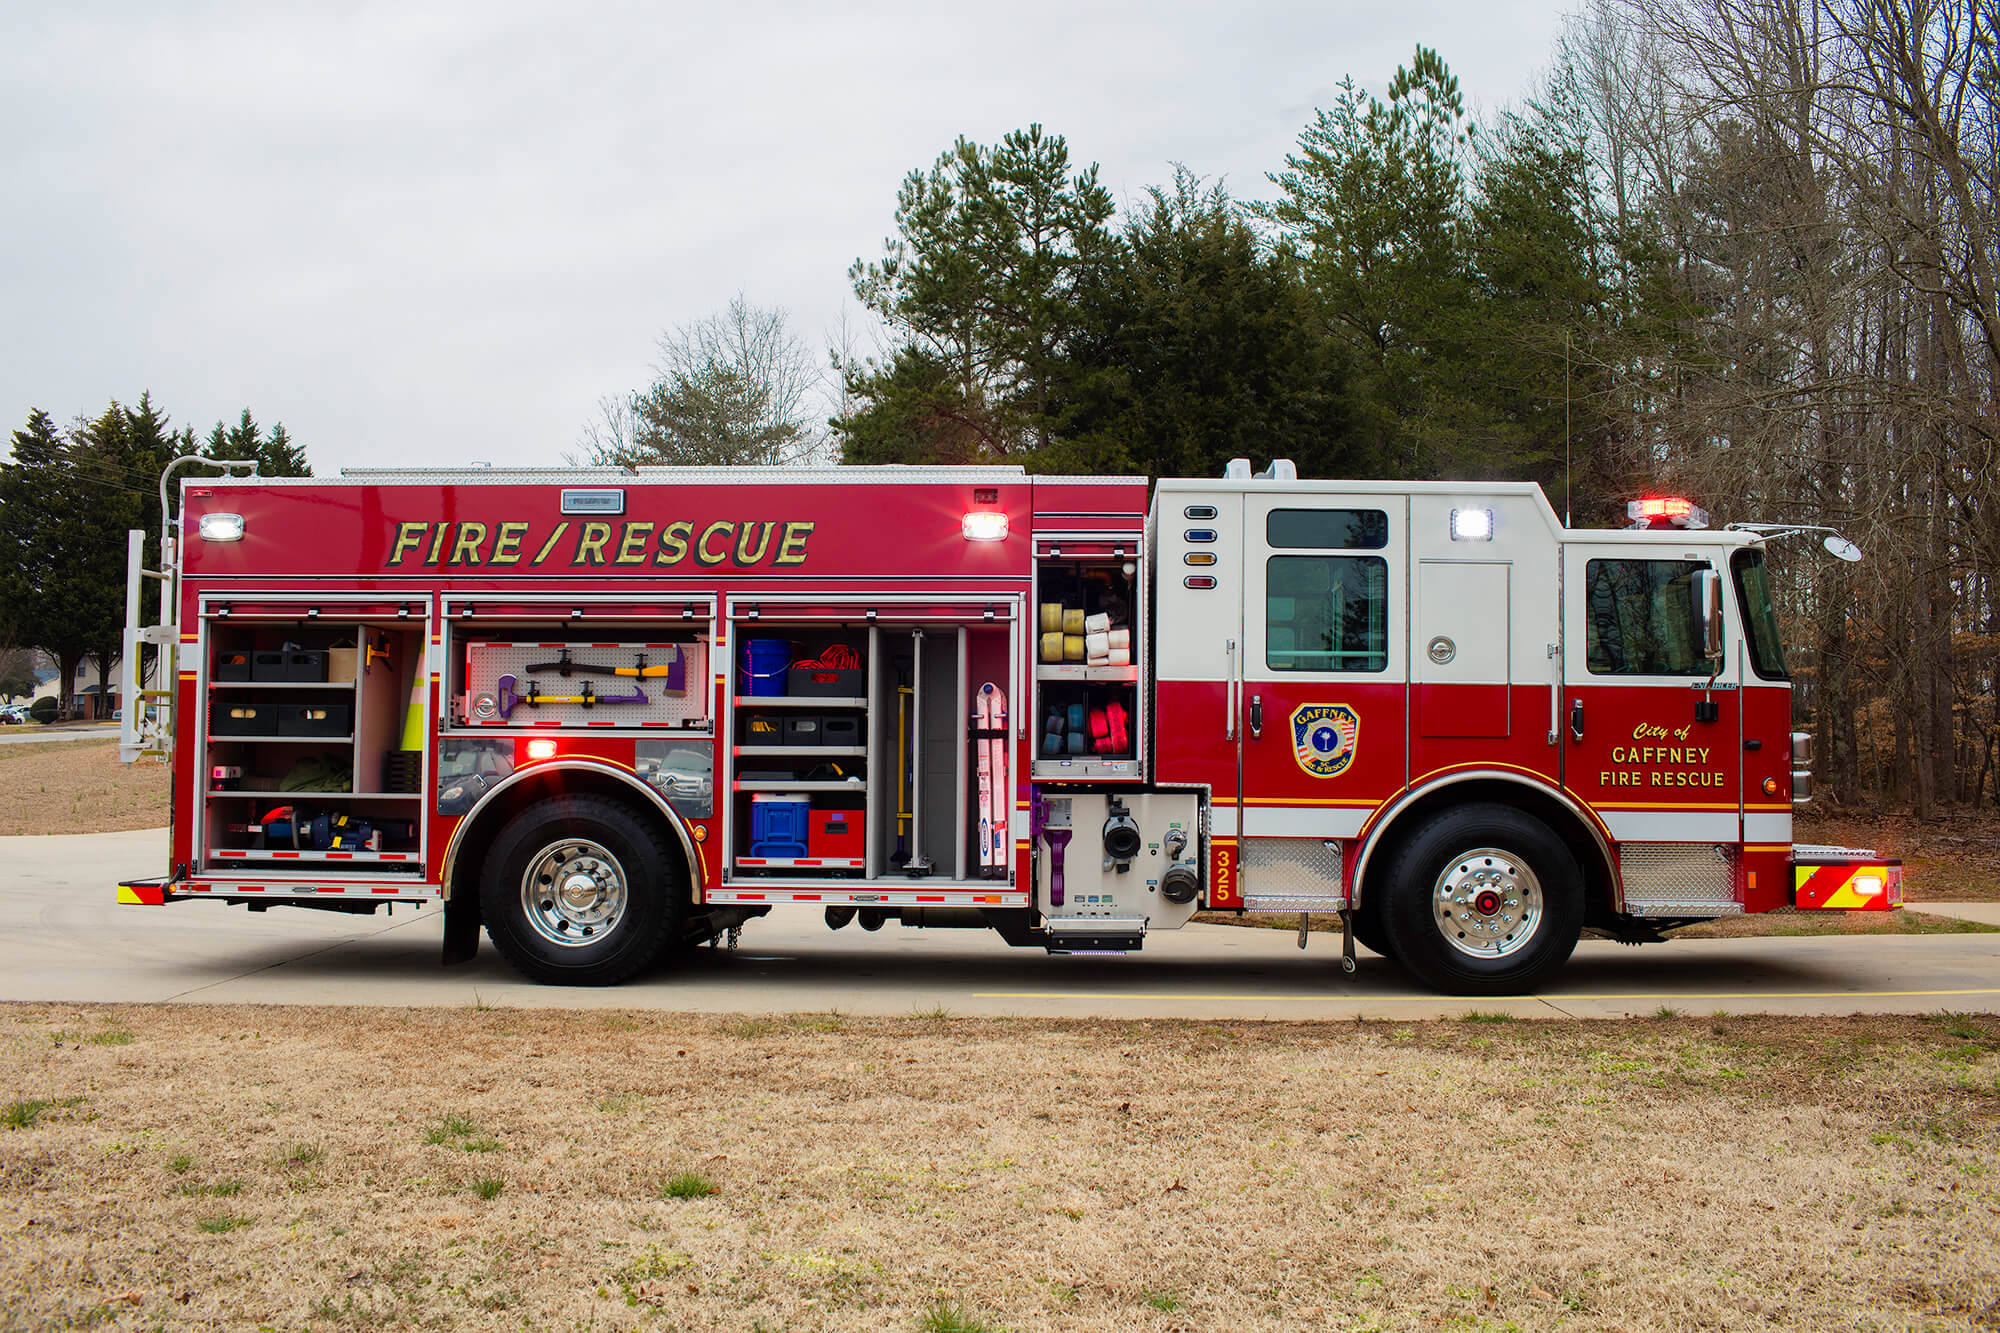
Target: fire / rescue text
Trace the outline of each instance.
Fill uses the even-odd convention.
[[[816,525],[811,522],[738,521],[607,522],[562,520],[542,535],[527,521],[488,523],[477,521],[441,522],[406,521],[399,523],[388,564],[433,567],[539,566],[549,563],[577,566],[675,566],[687,561],[698,567],[796,567],[806,563],[808,540]]]

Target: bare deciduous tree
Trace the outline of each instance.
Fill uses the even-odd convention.
[[[752,306],[740,293],[722,312],[675,327],[660,337],[653,385],[639,393],[599,400],[599,419],[586,425],[575,462],[596,465],[779,465],[809,462],[826,455],[825,436],[818,419],[824,415],[825,377],[812,350],[790,332],[785,310]]]

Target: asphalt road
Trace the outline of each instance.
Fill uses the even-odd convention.
[[[608,990],[543,988],[523,982],[485,944],[474,963],[446,970],[439,965],[439,909],[399,909],[395,916],[351,917],[278,907],[262,914],[202,901],[152,908],[116,906],[112,887],[120,876],[160,873],[165,834],[146,832],[0,839],[0,1000],[632,1008],[727,1013],[822,1011],[896,1016],[945,1010],[955,1016],[1072,1016],[1288,1019],[1414,1018],[1503,1011],[1522,1016],[1646,1016],[1666,1007],[1690,1014],[2000,1011],[2000,934],[1683,941],[1634,949],[1587,939],[1564,972],[1535,997],[1471,1000],[1424,993],[1396,966],[1363,952],[1356,976],[1342,976],[1336,936],[1317,934],[1303,953],[1290,932],[1201,925],[1149,937],[1144,951],[1120,958],[1066,958],[1010,948],[985,931],[829,930],[807,909],[748,924],[737,952],[703,949],[679,968]]]

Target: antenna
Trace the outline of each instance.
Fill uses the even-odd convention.
[[[1564,527],[1568,529],[1571,525],[1571,478],[1572,474],[1571,455],[1571,330],[1564,329],[1565,353],[1565,496]]]

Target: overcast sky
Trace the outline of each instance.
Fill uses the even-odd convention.
[[[642,386],[662,329],[715,312],[735,294],[787,309],[799,336],[823,348],[854,304],[845,273],[856,257],[879,258],[900,181],[964,135],[986,144],[1034,121],[1067,138],[1075,163],[1095,162],[1122,209],[1180,162],[1252,199],[1345,74],[1377,93],[1418,43],[1438,47],[1477,109],[1514,103],[1544,71],[1570,0],[1128,4],[622,5],[528,6],[497,0],[466,6],[205,4],[9,5],[0,21],[0,262],[7,276],[0,334],[0,432],[10,433],[38,406],[63,423],[149,390],[176,423],[205,429],[247,405],[265,425],[281,419],[322,475],[349,466],[561,463],[602,396]]]

